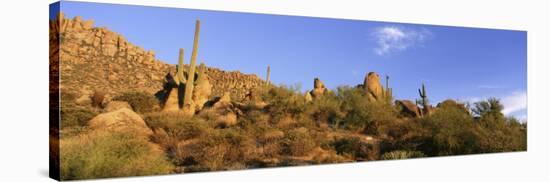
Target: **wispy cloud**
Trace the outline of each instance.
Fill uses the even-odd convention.
[[[504,107],[502,111],[503,114],[508,115],[512,115],[518,117],[524,117],[523,114],[517,115],[518,112],[527,109],[527,95],[526,91],[517,91],[509,94],[498,97],[496,98],[499,98],[501,103]],[[463,99],[466,101],[472,103],[484,100],[485,100],[489,97],[470,97],[472,98]]]
[[[503,114],[508,115],[521,110],[527,109],[527,94],[524,90],[520,92],[515,92],[510,95],[503,97],[501,101],[504,106],[503,113]]]
[[[379,27],[374,30],[371,35],[375,38],[377,46],[373,49],[376,54],[381,56],[390,54],[408,49],[424,42],[428,37],[432,35],[431,32],[426,29],[415,30],[409,28],[394,26],[382,26],[384,27]]]

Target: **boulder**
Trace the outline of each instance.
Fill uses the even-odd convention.
[[[199,78],[194,88],[192,98],[194,106],[197,111],[201,110],[209,98],[212,93],[212,86],[208,80],[207,78]]]
[[[314,88],[310,93],[313,98],[316,98],[322,96],[327,90],[327,89],[324,84],[319,78],[315,78],[314,81]]]
[[[77,104],[83,106],[87,106],[92,104],[92,100],[90,96],[88,95],[82,95],[82,96],[76,99],[75,102]]]
[[[112,101],[108,103],[107,103],[103,110],[105,112],[110,112],[118,110],[123,108],[132,109],[132,108],[127,102],[121,101]]]
[[[137,134],[140,136],[148,136],[153,133],[150,128],[148,128],[145,122],[138,114],[127,108],[122,108],[115,111],[110,112],[101,114],[91,119],[88,123],[91,129],[99,131],[122,132],[132,132]]]
[[[213,104],[212,108],[215,109],[225,108],[230,107],[232,106],[230,94],[229,92],[225,92],[223,96],[221,97]]]
[[[367,92],[369,101],[379,101],[383,99],[384,95],[384,91],[382,86],[380,82],[380,78],[378,74],[374,72],[369,72],[365,77],[363,85]]]
[[[411,101],[409,100],[397,100],[396,99],[395,104],[399,109],[400,113],[404,116],[413,117],[419,117],[421,116],[420,111],[417,105]]]
[[[312,102],[313,100],[313,98],[311,94],[309,93],[311,92],[306,92],[304,98],[305,98],[305,102]]]

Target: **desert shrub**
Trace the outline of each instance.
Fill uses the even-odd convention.
[[[246,162],[256,158],[257,152],[254,139],[253,140],[241,131],[231,128],[227,129],[220,129],[212,130],[203,137],[194,140],[188,143],[179,144],[176,150],[175,159],[178,165],[190,165],[186,172],[202,171],[221,170],[234,169],[244,165]]]
[[[377,160],[379,156],[378,148],[376,145],[363,142],[361,140],[359,137],[344,137],[335,140],[331,144],[335,151],[340,155],[348,156],[356,160]]]
[[[190,117],[178,114],[154,113],[149,114],[145,115],[144,119],[146,123],[149,127],[155,131],[155,133],[152,138],[155,142],[165,146],[166,147],[173,147],[169,141],[172,140],[178,141],[182,140],[186,140],[202,136],[202,135],[206,134],[211,127],[208,123],[200,118],[196,117]]]
[[[306,112],[307,116],[317,123],[326,123],[330,124],[334,126],[338,125],[344,116],[344,113],[340,110],[341,102],[336,96],[333,92],[329,92],[321,97],[314,99],[310,104],[306,105]]]
[[[422,152],[416,151],[407,151],[397,150],[399,151],[395,151],[384,153],[381,157],[382,160],[387,160],[404,159],[417,158],[426,157]]]
[[[432,133],[432,142],[430,148],[425,149],[425,153],[432,155],[452,155],[478,153],[482,152],[479,146],[480,139],[481,136],[478,129],[475,124],[472,117],[461,109],[454,107],[444,107],[437,110],[438,111],[422,120],[422,124]]]
[[[416,119],[409,119],[392,122],[387,122],[385,126],[386,137],[382,138],[380,142],[380,152],[383,153],[390,152],[396,150],[405,150],[412,151],[417,150],[422,151],[429,150],[433,148],[432,143],[432,131],[423,126],[421,122]]]
[[[266,108],[268,112],[275,118],[284,116],[285,115],[297,115],[303,112],[305,107],[305,98],[299,93],[299,89],[295,87],[279,86],[275,87],[272,87],[266,92],[262,95],[262,99],[266,102],[271,104]]]
[[[341,123],[344,128],[355,130],[363,130],[366,134],[377,135],[383,131],[379,131],[381,125],[382,125],[386,122],[392,121],[396,119],[396,113],[390,102],[380,101],[369,102],[367,96],[363,90],[359,88],[339,87],[338,90],[338,96],[342,102],[342,111],[346,114]]]
[[[519,151],[524,151],[527,147],[527,137],[526,128],[521,125],[518,120],[512,117],[507,118],[502,114],[503,106],[497,98],[490,98],[486,100],[474,103],[473,113],[477,115],[476,123],[481,137],[479,143],[480,152],[496,152]]]
[[[302,127],[300,128],[293,129],[287,132],[282,142],[283,148],[283,153],[288,155],[297,156],[301,156],[305,155],[319,145],[311,135],[307,128]]]
[[[104,133],[102,134],[90,134],[77,136],[63,139],[60,141],[61,159],[61,179],[66,180],[128,176],[166,174],[171,172],[173,167],[165,158],[161,150],[156,149],[146,140],[129,133]]]
[[[127,92],[117,96],[112,99],[113,100],[120,101],[124,101],[128,103],[129,103],[133,110],[139,113],[146,113],[154,111],[154,110],[159,104],[158,100],[157,99],[154,95],[143,92],[133,91],[131,92]]]
[[[76,127],[83,127],[87,125],[87,122],[100,113],[95,110],[96,109],[86,107],[78,106],[74,104],[62,104],[60,112],[60,124],[61,128]]]

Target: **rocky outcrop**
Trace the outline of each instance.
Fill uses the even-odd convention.
[[[201,110],[206,102],[209,100],[212,93],[212,86],[209,81],[208,76],[205,72],[205,67],[203,62],[201,66],[200,70],[193,93],[192,98],[194,104],[195,110]]]
[[[321,96],[326,92],[327,92],[327,89],[324,84],[319,78],[315,78],[314,81],[314,87],[312,91],[310,91],[312,98],[317,98]]]
[[[409,100],[397,100],[396,99],[395,104],[401,114],[402,115],[408,117],[421,117],[421,113],[420,110],[416,104]]]
[[[127,108],[123,108],[111,112],[100,114],[90,120],[88,123],[91,129],[98,131],[121,132],[130,132],[138,134],[140,136],[148,136],[152,134],[152,129],[148,128],[145,122],[138,114]]]
[[[71,19],[65,18],[62,13],[57,20],[50,20],[50,59],[59,60],[60,86],[61,92],[74,94],[80,96],[98,90],[106,91],[106,99],[124,92],[133,91],[143,91],[153,94],[163,88],[163,79],[168,72],[174,75],[176,70],[174,66],[156,58],[154,51],[144,49],[133,44],[122,35],[114,32],[105,27],[95,27],[92,20],[84,21],[78,16]],[[244,74],[237,71],[225,71],[207,66],[204,71],[209,75],[208,82],[212,85],[211,97],[219,96],[228,91],[233,99],[242,99],[248,90],[265,85],[264,81],[254,74]],[[185,69],[188,69],[189,65],[184,65]],[[50,60],[50,62],[58,62]]]
[[[366,91],[368,96],[369,101],[380,101],[384,99],[384,90],[380,82],[380,78],[378,74],[374,72],[369,72],[365,77],[363,85],[363,87]]]

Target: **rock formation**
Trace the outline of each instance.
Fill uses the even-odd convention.
[[[206,73],[206,67],[204,63],[201,63],[199,69],[198,77],[196,83],[193,93],[192,99],[194,104],[195,110],[201,110],[206,102],[208,101],[212,93],[212,86],[209,81],[208,75]]]
[[[313,100],[313,98],[310,92],[306,92],[304,96],[305,102],[312,102]]]
[[[409,117],[419,117],[421,116],[420,111],[416,104],[409,100],[396,100],[395,103],[396,107],[397,107],[401,114],[401,115]]]
[[[378,74],[374,72],[369,72],[365,77],[363,85],[363,87],[366,91],[368,96],[369,101],[380,101],[384,99],[384,90],[380,82],[380,79]]]
[[[92,20],[84,21],[79,17],[69,19],[61,13],[56,20],[50,20],[50,62],[59,63],[59,88],[62,93],[70,93],[79,97],[84,95],[91,96],[95,90],[105,91],[105,98],[111,98],[122,93],[130,91],[141,91],[153,94],[163,88],[163,79],[168,72],[174,73],[176,68],[155,57],[155,52],[151,50],[146,50],[133,44],[121,35],[111,31],[104,27],[95,27]],[[219,96],[228,91],[233,99],[242,99],[248,90],[265,85],[265,81],[254,74],[244,74],[237,71],[226,71],[210,67],[205,67],[205,72],[212,87],[211,96]],[[183,65],[184,70],[188,70],[190,65]]]
[[[127,108],[122,108],[111,112],[100,114],[90,120],[88,123],[91,129],[98,131],[121,132],[132,132],[137,134],[140,136],[148,136],[152,134],[151,128],[148,128],[145,122],[138,114]]]
[[[314,81],[314,87],[312,91],[310,91],[310,93],[313,98],[317,98],[321,96],[326,92],[327,92],[327,89],[324,84],[319,78],[315,78]]]

